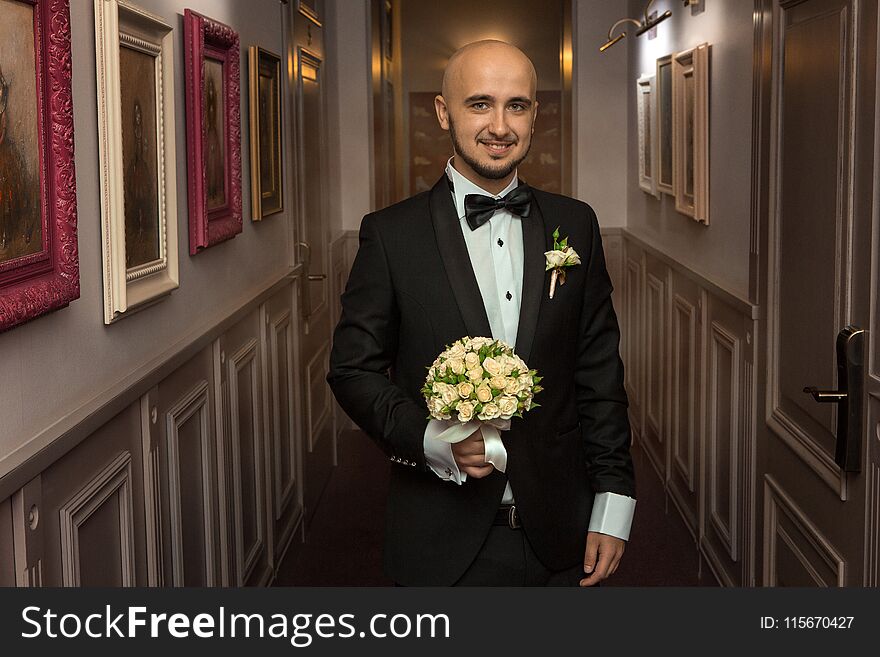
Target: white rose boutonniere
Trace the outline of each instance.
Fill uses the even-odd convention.
[[[553,250],[545,252],[546,267],[545,271],[552,270],[549,294],[549,299],[553,298],[557,282],[560,286],[564,285],[566,277],[566,268],[580,264],[581,260],[574,248],[568,245],[568,236],[559,241],[559,225],[553,232],[554,243]]]

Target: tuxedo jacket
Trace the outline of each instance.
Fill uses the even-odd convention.
[[[430,365],[441,352],[460,337],[493,337],[445,174],[432,189],[365,217],[360,227],[359,247],[342,300],[342,314],[334,334],[328,381],[337,401],[350,417],[392,460],[389,497],[387,503],[384,559],[386,575],[403,585],[452,585],[474,560],[489,532],[509,477],[523,530],[539,559],[552,571],[571,567],[582,561],[594,494],[605,491],[635,497],[623,364],[619,356],[619,333],[596,215],[587,203],[534,189],[531,214],[522,220],[524,258],[521,306],[515,352],[542,377],[543,390],[533,398],[540,405],[512,420],[510,431],[500,432],[508,454],[507,473],[496,471],[481,479],[469,477],[462,485],[440,479],[426,464],[422,441],[430,416],[420,391]],[[545,251],[552,250],[555,227],[581,257],[582,264],[567,268],[566,282],[549,298],[550,272],[545,271]]]

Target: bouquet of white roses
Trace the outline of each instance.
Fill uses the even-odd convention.
[[[432,419],[450,421],[450,426],[437,437],[450,443],[462,441],[480,426],[488,455],[493,451],[491,444],[493,440],[501,441],[497,430],[508,430],[511,417],[522,417],[522,413],[539,405],[533,402],[533,396],[542,390],[536,370],[530,370],[506,342],[484,337],[464,337],[454,343],[441,353],[429,368],[425,384],[422,390]],[[495,463],[497,469],[504,471],[503,464]]]

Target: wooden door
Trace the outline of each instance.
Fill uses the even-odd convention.
[[[763,511],[761,548],[764,585],[807,586],[847,586],[877,583],[877,539],[878,433],[880,382],[877,355],[868,356],[871,300],[877,296],[876,276],[872,276],[872,215],[876,197],[875,130],[877,3],[858,0],[773,0],[772,105],[770,140],[765,151],[770,155],[766,345],[767,353],[766,423],[758,465]],[[861,466],[849,472],[834,460],[840,436],[837,404],[816,402],[804,387],[834,390],[843,383],[837,369],[836,342],[839,332],[849,325],[864,330],[864,395],[855,389],[848,400],[858,412],[851,414],[849,430]]]
[[[302,283],[299,288],[299,309],[297,325],[299,348],[300,403],[303,425],[303,478],[305,519],[309,522],[336,460],[336,445],[331,393],[326,381],[329,362],[331,331],[330,281],[328,275],[330,234],[327,212],[326,160],[327,144],[325,116],[325,88],[326,66],[323,29],[323,3],[318,0],[307,2],[300,1],[289,3],[288,59],[292,64],[290,84],[292,88],[292,125],[293,171],[296,202],[295,225],[296,263],[302,266]]]

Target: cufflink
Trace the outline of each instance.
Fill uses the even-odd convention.
[[[451,478],[453,473],[452,472],[450,468],[446,468],[445,471],[446,475]]]

